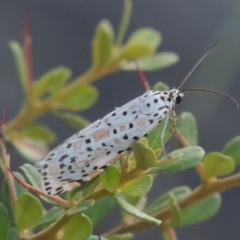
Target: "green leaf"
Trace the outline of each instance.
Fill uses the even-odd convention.
[[[213,152],[206,154],[203,160],[203,164],[205,171],[206,174],[208,178],[215,177],[224,176],[229,174],[233,172],[235,168],[235,163],[233,159],[233,158],[217,152]]]
[[[115,234],[108,236],[108,240],[132,240],[134,236],[133,233],[124,233],[122,234]],[[100,239],[102,240],[102,238]]]
[[[233,158],[236,164],[240,164],[240,136],[238,136],[234,138],[225,145],[222,151],[222,153],[229,156]]]
[[[17,228],[18,233],[22,232],[23,230],[31,228],[37,224],[41,220],[43,213],[42,205],[41,204],[39,200],[39,199],[28,193],[25,193],[18,197],[18,198],[15,204],[15,212],[16,216]]]
[[[157,82],[153,87],[154,90],[159,91],[169,91],[169,89],[170,89],[168,85],[160,81],[161,82]]]
[[[144,175],[136,179],[130,181],[125,184],[123,188],[121,188],[121,192],[127,195],[132,196],[138,197],[143,195],[145,194],[151,189],[153,181],[151,175]]]
[[[22,156],[29,161],[34,163],[39,160],[45,157],[49,151],[48,150],[48,146],[44,143],[41,141],[37,141],[32,139],[20,137],[22,138],[15,140],[12,142],[15,147]]]
[[[3,204],[0,201],[0,232],[1,240],[3,240],[7,239],[8,233],[9,235],[10,225],[10,219],[7,211]]]
[[[213,195],[182,211],[181,216],[181,221],[182,219],[181,226],[183,226],[192,225],[198,223],[203,222],[212,217],[218,212],[221,206],[221,195],[217,193]]]
[[[196,165],[196,163],[197,163],[203,159],[205,153],[203,149],[201,147],[195,146],[188,146],[190,147],[183,148],[172,152],[168,154],[168,158],[169,157],[179,156],[179,154],[182,154],[181,158],[169,165],[160,167],[153,167],[148,170],[148,173],[161,173],[172,172],[181,171],[192,167]]]
[[[17,238],[17,233],[15,228],[11,228],[13,229],[10,229],[9,236],[8,234],[7,240],[16,240]]]
[[[161,52],[149,57],[145,57],[137,60],[139,67],[142,71],[151,71],[163,69],[171,66],[179,61],[179,58],[177,54],[170,52]],[[130,61],[124,61],[121,65],[121,69],[125,71],[135,71],[137,70],[136,66],[136,62],[132,60],[128,60]]]
[[[144,42],[149,44],[151,46],[157,48],[160,44],[162,40],[161,34],[157,31],[154,29],[146,27],[147,28],[143,28],[139,29],[131,34],[127,42],[128,43]]]
[[[136,161],[136,168],[143,170],[147,169],[150,167],[154,166],[157,160],[157,157],[154,151],[149,147],[145,145],[139,141],[137,142],[135,142],[133,146],[133,150]]]
[[[73,127],[77,129],[82,129],[89,125],[90,123],[90,122],[80,116],[76,114],[62,111],[53,111],[52,114],[60,119],[64,122]]]
[[[50,93],[56,95],[59,91],[69,79],[71,76],[71,72],[68,68],[61,66],[60,66],[49,71],[42,76],[34,83],[33,94],[36,99],[43,97],[47,97],[45,95]]]
[[[154,53],[161,42],[161,37],[160,33],[153,29],[149,28],[143,28],[136,31],[132,34],[127,42],[124,46],[121,53],[121,57],[124,58],[135,59],[147,57],[151,56]],[[136,68],[136,63],[135,65],[135,70]]]
[[[65,97],[61,97],[61,99],[56,99],[56,101],[54,107],[56,109],[63,109],[75,111],[83,110],[87,109],[93,105],[96,102],[98,95],[97,89],[94,87],[89,85],[87,86],[83,86],[77,87],[71,90]]]
[[[18,42],[14,41],[11,41],[9,44],[10,48],[12,51],[14,56],[15,62],[18,78],[25,93],[26,91],[27,93],[27,86],[28,84],[27,79],[26,64],[24,55],[23,50],[21,46]]]
[[[113,165],[110,165],[106,170],[102,172],[100,176],[101,180],[102,183],[105,189],[110,192],[114,192],[117,188],[120,182],[121,176],[120,172],[119,172],[118,168]]]
[[[160,225],[161,221],[144,213],[140,211],[139,210],[128,203],[123,199],[119,197],[115,196],[116,200],[122,210],[133,216],[142,220],[148,222],[158,225]]]
[[[29,164],[24,164],[24,165],[20,167],[23,171],[29,181],[33,187],[38,188],[36,189],[41,189],[42,187],[41,183],[42,183],[41,175],[40,174],[37,170],[36,168]],[[46,202],[52,204],[53,202],[46,198],[41,196],[38,196]]]
[[[39,172],[38,172],[36,168],[29,164],[24,164],[24,165],[20,167],[23,171],[27,177],[33,187],[38,188],[40,189],[41,187],[41,176]]]
[[[104,238],[100,236],[101,237],[93,235],[92,235],[88,238],[86,239],[89,240],[110,240],[108,239]]]
[[[164,119],[147,137],[147,138],[149,142],[149,147],[155,150],[162,148],[161,144],[161,140],[160,137],[164,127],[165,121]],[[169,122],[164,135],[164,143],[166,143],[171,137],[173,133],[173,125],[171,121],[169,121]]]
[[[82,214],[78,214],[71,218],[70,220],[65,226],[64,236],[63,236],[62,240],[85,240],[91,235],[92,231],[92,224],[90,220],[86,215]]]
[[[82,202],[76,206],[75,206],[67,211],[68,216],[72,216],[82,212],[90,209],[94,206],[95,202],[95,200],[89,199],[91,200],[86,200]]]
[[[26,138],[35,139],[33,140],[42,141],[47,143],[51,143],[55,141],[56,137],[54,133],[51,129],[44,125],[36,123],[29,125],[27,125],[20,133],[20,135]]]
[[[15,224],[15,216],[10,195],[8,186],[5,179],[4,179],[2,184],[1,191],[1,200],[7,210],[8,214],[10,218],[11,223],[14,224]],[[27,192],[27,190],[23,187],[19,185],[15,180],[14,182],[14,186],[17,196],[21,195],[22,194]],[[13,173],[15,176],[23,181],[25,181],[24,177],[19,173],[17,172],[13,172]]]
[[[162,210],[163,209],[167,207],[168,207],[169,203],[168,198],[169,194],[172,194],[175,198],[176,202],[180,202],[183,199],[187,197],[191,194],[191,190],[189,187],[185,186],[181,186],[172,189],[163,195],[161,196],[148,206],[145,211],[149,214],[152,214]]]
[[[63,215],[65,211],[62,207],[56,206],[53,207],[44,214],[42,220],[41,218],[41,223],[40,221],[39,225],[49,224],[56,221],[58,219]]]
[[[169,193],[168,198],[169,205],[171,214],[171,225],[180,225],[181,223],[181,211],[176,200],[174,195],[171,193]]]
[[[190,145],[194,146],[198,145],[198,138],[197,127],[197,123],[195,118],[192,113],[187,112],[183,112],[180,116],[181,118],[180,122],[178,124],[178,128],[188,143]]]
[[[135,42],[137,43],[132,43],[125,46],[121,53],[121,57],[123,58],[132,59],[144,58],[150,56],[154,53],[155,49],[154,49],[150,46],[143,42]],[[136,62],[135,64],[135,69],[136,67]]]
[[[105,217],[109,214],[113,207],[115,202],[113,198],[109,196],[108,196],[96,202],[96,203],[91,210],[86,211],[85,214],[89,216],[89,217],[92,221],[93,226],[95,226],[101,222],[102,222]]]
[[[92,47],[93,55],[93,66],[97,69],[101,68],[109,62],[111,58],[113,49],[114,33],[113,28],[111,24],[108,20],[102,20],[98,25],[96,29],[95,35],[93,41]]]

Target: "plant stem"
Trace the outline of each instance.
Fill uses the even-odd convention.
[[[177,240],[177,238],[174,228],[172,228],[167,226],[165,227],[166,226],[162,227],[163,232],[164,236],[164,239],[167,240]]]
[[[182,211],[183,210],[216,193],[219,193],[225,191],[234,187],[240,186],[240,173],[221,179],[216,179],[208,183],[207,187],[202,185],[193,190],[192,194],[180,202],[179,203],[179,207]],[[119,226],[116,228],[105,234],[104,235],[116,234],[125,233],[131,232],[134,233],[146,230],[157,226],[147,222],[138,221],[136,222],[127,226]],[[171,213],[169,208],[165,208],[165,209],[159,212],[154,214],[153,217],[154,217],[161,220],[166,224],[170,222],[171,218]]]
[[[8,171],[7,168],[8,170],[10,162],[9,160],[9,156],[6,151],[5,145],[3,140],[1,136],[0,141],[0,153],[1,157],[0,161],[2,161],[1,167],[6,180],[6,184],[7,184],[11,201],[13,206],[17,199],[17,196],[14,184],[13,179],[11,175]]]
[[[30,105],[25,103],[22,109],[17,117],[8,123],[5,127],[5,134],[10,137],[13,132],[18,130],[42,116],[54,109],[54,103],[51,98],[41,101],[35,102]],[[65,87],[59,94],[57,99],[55,99],[55,102],[65,98],[72,90],[80,86],[83,86],[91,83],[104,76],[117,71],[119,64],[120,59],[116,59],[109,64],[101,69],[97,70],[90,68],[87,72]]]
[[[54,240],[56,239],[56,235],[58,231],[62,229],[67,223],[70,219],[67,214],[66,212],[60,219],[49,227],[42,231],[24,240]]]

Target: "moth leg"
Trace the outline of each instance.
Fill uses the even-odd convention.
[[[167,156],[166,149],[165,151],[164,137],[167,127],[169,119],[169,115],[167,115],[166,118],[162,132],[160,136],[161,143],[162,149],[163,154],[166,156]]]
[[[179,123],[177,122],[183,119],[181,117],[176,115],[175,111],[173,109],[172,114],[173,115],[168,118],[173,120],[173,133],[176,133],[177,128],[176,124]]]

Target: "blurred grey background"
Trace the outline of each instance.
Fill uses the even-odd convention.
[[[150,72],[146,74],[151,85],[161,80],[172,86],[177,86],[196,61],[217,41],[218,47],[198,68],[183,88],[202,87],[223,91],[233,96],[240,102],[240,0],[210,0],[206,1],[176,0],[133,0],[133,13],[127,36],[136,29],[143,27],[151,27],[161,32],[163,41],[159,51],[172,51],[180,55],[180,62],[172,67],[162,71]],[[9,40],[16,40],[22,43],[22,22],[24,11],[29,10],[32,40],[32,56],[34,77],[37,78],[47,71],[61,64],[68,67],[72,70],[74,78],[84,72],[90,64],[91,58],[91,41],[97,23],[104,18],[108,19],[117,30],[123,7],[122,0],[93,0],[89,1],[83,0],[47,0],[36,1],[30,0],[0,0],[0,110],[6,105],[7,111],[7,122],[17,114],[23,99],[23,95],[15,73],[13,58],[8,46]],[[222,149],[226,142],[239,134],[239,128],[240,113],[233,103],[222,97],[203,93],[189,93],[184,99],[183,103],[175,109],[179,115],[183,111],[190,111],[194,113],[198,122],[199,132],[199,144],[208,152]],[[178,238],[186,240],[239,239],[240,231],[240,189],[233,189],[222,194],[223,198],[222,207],[218,214],[213,218],[201,224],[177,229]],[[144,89],[139,81],[136,73],[120,72],[100,80],[94,85],[100,90],[100,98],[93,108],[81,114],[92,122],[109,112],[116,106],[120,106],[143,93]],[[199,180],[193,170],[188,170],[183,172],[159,176],[155,182],[153,188],[149,194],[149,202],[172,187],[182,185],[188,185],[193,188],[198,184]],[[63,141],[76,131],[50,116],[40,119],[53,129],[58,135],[58,140],[52,147]],[[116,210],[94,231],[101,234],[115,226],[120,218],[120,211]],[[135,239],[161,239],[159,231],[155,229],[136,235]],[[17,170],[23,161],[13,148],[9,148],[13,169]],[[171,145],[167,145],[168,149],[171,150]]]

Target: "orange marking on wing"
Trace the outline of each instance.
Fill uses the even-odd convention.
[[[118,144],[121,142],[118,138],[115,138],[114,141],[117,145]]]
[[[97,149],[95,153],[96,153],[96,158],[100,157],[108,151],[105,149]]]
[[[78,169],[81,169],[85,167],[86,166],[88,162],[86,161],[81,161],[74,164]]]
[[[93,134],[93,136],[95,139],[95,141],[98,141],[104,138],[108,138],[109,136],[109,130],[99,130],[101,131],[97,131],[97,132]]]
[[[143,120],[138,120],[137,122],[137,126],[140,127],[141,127],[145,126],[146,122]]]
[[[57,167],[53,162],[49,162],[49,163],[48,167],[49,165],[48,170],[49,175],[54,175],[59,173],[59,169]]]
[[[80,140],[74,143],[74,149],[79,149],[81,146],[81,140]]]
[[[129,108],[129,109],[134,110],[136,108],[137,104],[135,103],[133,103]]]
[[[125,125],[121,125],[120,128],[121,133],[122,132],[126,130],[126,126]]]

